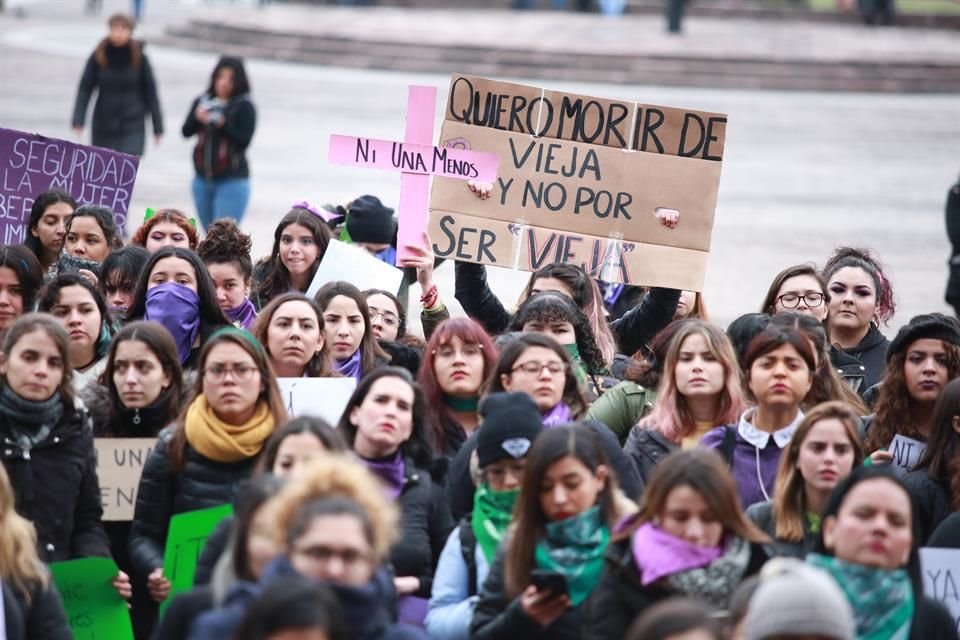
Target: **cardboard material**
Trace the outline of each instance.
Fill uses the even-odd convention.
[[[499,155],[500,162],[490,198],[481,200],[460,182],[436,176],[431,194],[429,231],[437,256],[533,271],[552,262],[574,262],[605,281],[702,290],[714,221],[726,128],[726,115],[569,94],[468,76],[453,75],[439,145],[459,144]],[[679,223],[672,229],[662,224],[655,211],[662,208],[679,211]]]
[[[361,291],[372,288],[382,289],[395,293],[399,291],[403,276],[402,271],[379,260],[364,249],[336,240],[331,239],[312,282],[306,294],[308,298],[313,298],[319,289],[326,283],[336,281],[345,281],[355,285]]]
[[[106,207],[112,211],[119,228],[123,231],[140,160],[136,157],[102,148],[82,145],[63,140],[8,129],[0,128],[0,245],[21,244],[26,237],[31,209],[35,196],[50,188],[57,188],[67,191],[81,204],[92,204]]]
[[[926,595],[942,603],[949,611],[960,628],[960,549],[932,548],[921,548],[919,551],[924,590]]]
[[[434,175],[462,179],[473,179],[490,182],[496,179],[498,158],[495,154],[472,152],[456,147],[447,148],[401,142],[337,135],[331,135],[328,159],[331,163],[389,170],[425,175]]]
[[[889,450],[893,457],[893,464],[907,471],[911,471],[926,450],[926,443],[900,435],[896,435],[889,448]]]
[[[104,512],[103,521],[131,521],[133,517],[139,483],[143,467],[149,454],[156,444],[156,438],[97,438],[95,442],[97,457],[97,471],[101,494],[101,500]]]
[[[55,585],[61,596],[75,640],[96,640],[108,638],[112,640],[133,640],[133,630],[126,602],[111,585],[119,570],[112,558],[90,557],[50,564],[49,568]]]
[[[282,377],[277,379],[281,394],[290,417],[313,416],[324,419],[332,426],[336,426],[356,386],[356,381],[353,377],[330,378],[290,378]]]
[[[198,558],[207,540],[219,523],[233,513],[233,506],[229,504],[177,514],[170,519],[165,547],[163,573],[171,584],[170,593],[161,608],[161,616],[175,595],[190,590],[193,586]]]

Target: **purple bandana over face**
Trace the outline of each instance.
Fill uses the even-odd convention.
[[[235,326],[242,329],[249,330],[256,319],[257,315],[254,305],[248,298],[244,298],[240,306],[235,308],[226,310],[226,314],[231,323]]]
[[[569,407],[561,401],[551,410],[542,416],[542,420],[544,427],[548,428],[556,426],[560,424],[565,424],[571,422],[571,411]]]
[[[148,289],[146,296],[146,310],[143,319],[157,322],[166,328],[172,336],[176,345],[181,365],[188,358],[200,329],[199,305],[200,301],[197,293],[191,289],[178,283],[170,282]]]
[[[343,360],[334,359],[334,367],[337,372],[345,376],[354,378],[359,381],[362,373],[361,369],[363,352],[362,347],[359,347],[351,357]]]

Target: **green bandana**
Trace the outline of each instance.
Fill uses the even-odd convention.
[[[498,491],[491,489],[487,483],[482,483],[477,489],[474,496],[474,505],[471,520],[471,526],[475,536],[489,564],[493,563],[499,544],[511,521],[514,505],[521,489]]]
[[[819,534],[821,527],[821,519],[820,515],[814,512],[808,512],[806,513],[808,528],[809,532],[813,534]]]
[[[586,384],[587,380],[586,370],[582,359],[579,353],[578,345],[575,343],[562,345],[564,349],[574,363],[573,370],[577,379],[578,383],[582,386]]]
[[[858,640],[907,640],[910,634],[914,609],[914,596],[911,582],[906,570],[887,570],[843,561],[833,557],[810,553],[807,557],[808,563],[831,574],[846,596],[853,609],[856,626],[856,636]]]
[[[449,407],[455,412],[459,413],[476,412],[478,408],[479,401],[479,397],[474,397],[462,398],[444,394],[443,399],[444,404]]]
[[[566,578],[570,600],[573,606],[577,606],[587,598],[598,583],[603,567],[603,557],[610,538],[609,529],[603,521],[599,504],[578,515],[560,521],[547,523],[546,528],[546,537],[537,544],[535,551],[535,563],[538,568],[562,573]]]

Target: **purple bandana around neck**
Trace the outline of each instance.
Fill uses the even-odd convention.
[[[255,306],[248,298],[244,298],[240,306],[235,308],[226,310],[226,314],[231,323],[235,326],[242,329],[249,330],[257,317]]]
[[[405,463],[401,452],[399,449],[392,457],[377,459],[372,459],[362,458],[370,471],[382,480],[385,486],[386,493],[389,498],[394,499],[399,497],[403,489],[405,477]]]
[[[354,378],[359,381],[362,374],[362,364],[363,348],[361,347],[356,350],[352,356],[344,360],[334,359],[334,367],[337,372],[345,376]]]
[[[560,401],[555,407],[545,414],[542,417],[543,426],[548,428],[567,423],[571,421],[571,409],[564,403]]]
[[[169,331],[175,342],[181,364],[187,360],[200,329],[199,296],[195,291],[179,283],[168,282],[147,290],[144,320],[158,322]]]
[[[700,547],[666,533],[647,521],[632,536],[632,549],[636,565],[641,575],[641,582],[645,587],[663,577],[693,569],[707,566],[723,554],[723,544],[716,547]]]

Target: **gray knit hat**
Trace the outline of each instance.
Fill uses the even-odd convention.
[[[744,626],[746,640],[762,640],[776,636],[816,636],[838,640],[855,640],[854,614],[847,598],[829,574],[793,558],[776,558],[765,565],[760,575],[760,583],[750,603]]]

